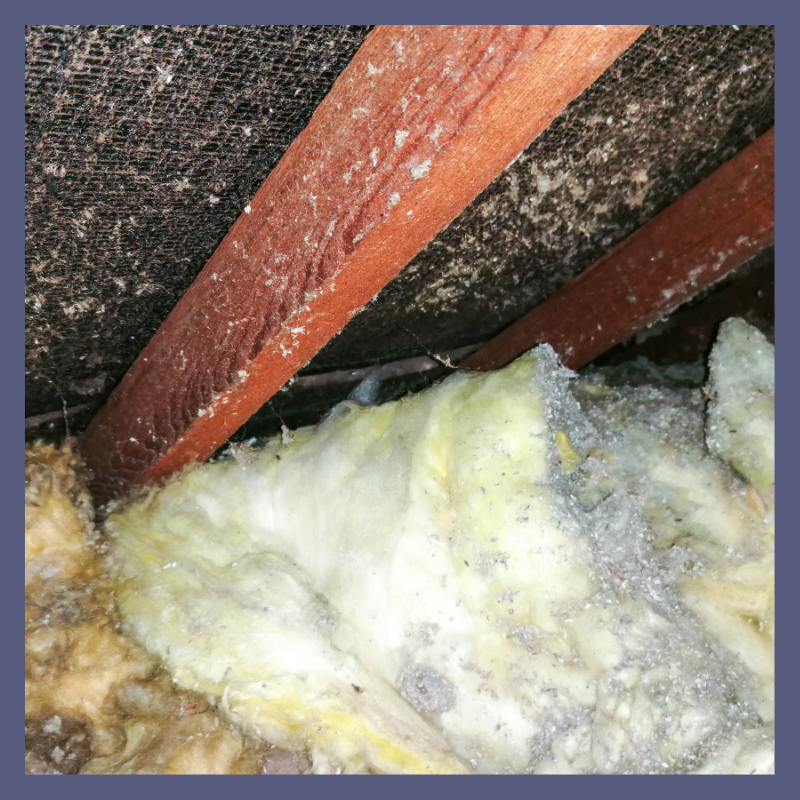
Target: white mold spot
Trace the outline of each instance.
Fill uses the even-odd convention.
[[[442,132],[442,127],[440,123],[437,123],[433,132],[427,135],[427,139],[428,138],[435,144],[436,144],[439,136]]]
[[[66,170],[64,166],[59,165],[55,163],[48,163],[44,168],[45,174],[52,175],[63,179],[66,175]]]
[[[414,181],[419,180],[427,175],[434,159],[430,158],[420,164],[410,168],[411,174]]]
[[[167,85],[173,81],[174,77],[169,67],[163,68],[157,65],[156,68],[158,75],[158,82],[163,85]]]

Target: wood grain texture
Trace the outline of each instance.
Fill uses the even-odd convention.
[[[774,295],[774,263],[765,252],[768,262],[747,270],[745,275],[738,275],[725,286],[694,303],[688,303],[669,316],[662,325],[640,331],[635,340],[626,345],[623,352],[615,353],[613,348],[601,357],[603,364],[609,355],[612,364],[643,357],[655,363],[666,365],[690,362],[706,358],[715,340],[720,323],[731,317],[740,317],[757,326],[774,319],[775,300]]]
[[[377,26],[367,39],[211,258],[88,428],[81,448],[94,475],[93,490],[100,503],[169,475],[189,463],[205,459],[328,341],[442,229],[464,209],[550,122],[642,33],[646,26]]]
[[[460,364],[461,369],[488,370],[499,368],[539,343],[550,343],[566,365],[575,370],[652,322],[668,314],[703,288],[713,283],[774,242],[774,127],[611,251]]]

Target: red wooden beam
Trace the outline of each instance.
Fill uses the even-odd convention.
[[[620,357],[629,360],[642,356],[655,363],[668,365],[682,362],[687,363],[707,356],[716,337],[720,323],[731,317],[741,317],[754,324],[774,319],[774,263],[767,264],[747,270],[746,274],[738,276],[725,287],[694,304],[688,303],[669,316],[663,325],[657,325],[645,335],[626,346]]]
[[[169,475],[188,463],[205,459],[296,372],[482,190],[643,32],[646,26],[378,26],[372,32],[209,261],[88,428],[81,446],[99,503]]]
[[[461,363],[461,369],[488,370],[499,368],[539,343],[550,343],[568,367],[576,369],[652,322],[668,314],[703,288],[713,283],[774,242],[774,127],[618,245],[618,246]]]

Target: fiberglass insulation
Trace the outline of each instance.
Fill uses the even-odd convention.
[[[36,443],[25,450],[25,772],[37,774],[248,773],[295,773],[307,770],[310,764],[305,756],[276,749],[223,723],[203,695],[175,686],[159,661],[121,633],[111,584],[103,562],[104,543],[94,527],[90,497],[82,481],[79,461],[68,444],[60,449]]]
[[[572,376],[544,345],[498,373],[458,374],[422,394],[372,408],[343,403],[321,424],[269,442],[262,450],[238,449],[228,461],[197,467],[112,514],[107,523],[119,604],[129,632],[164,662],[179,685],[207,694],[225,717],[282,748],[309,752],[316,772],[761,772],[773,770],[773,575],[772,348],[757,332],[738,321],[726,323],[711,358],[709,453],[704,442],[704,407],[699,391],[609,387],[597,376],[569,386]],[[736,423],[736,436],[720,433]]]

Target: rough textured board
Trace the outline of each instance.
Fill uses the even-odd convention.
[[[774,127],[569,283],[463,362],[461,368],[483,370],[497,369],[540,342],[549,342],[570,368],[578,368],[648,324],[669,313],[702,288],[713,283],[774,242]]]
[[[645,26],[380,26],[373,31],[223,242],[88,428],[82,450],[95,476],[94,489],[99,503],[163,477],[208,455],[307,361],[439,231],[444,227],[644,30]]]
[[[658,364],[688,363],[707,358],[722,322],[731,317],[739,317],[760,330],[774,343],[774,247],[768,247],[713,286],[700,292],[683,306],[664,320],[638,332],[627,340],[612,348],[592,362],[593,366],[616,365],[641,357]]]

